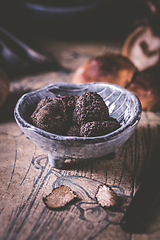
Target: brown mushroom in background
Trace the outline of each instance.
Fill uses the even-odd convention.
[[[140,100],[142,105],[142,109],[146,111],[160,111],[160,36],[154,33],[153,29],[149,26],[140,26],[134,30],[128,37],[124,43],[122,50],[122,55],[127,57],[135,65],[138,70],[134,75],[130,84],[126,88],[132,92],[137,95]]]
[[[2,106],[6,99],[8,95],[9,91],[10,83],[7,76],[1,68],[0,71],[0,106]]]
[[[83,65],[78,68],[73,76],[72,82],[77,83],[101,82],[106,82],[116,84],[121,86],[127,89],[135,94],[140,99],[142,106],[143,111],[160,111],[160,64],[147,68],[142,71],[137,70],[137,68],[132,64],[128,58],[120,55],[110,54],[107,55],[95,57],[89,60]]]
[[[157,64],[160,60],[160,37],[154,34],[152,30],[149,26],[141,26],[137,28],[136,28],[127,38],[124,43],[122,50],[122,55],[128,58],[135,66],[139,71],[141,71]]]
[[[126,87],[129,91],[133,92],[138,97],[141,102],[142,106],[142,109],[146,111],[160,111],[160,64],[159,63],[158,65],[151,67],[139,72],[137,71],[134,76],[131,83]]]
[[[73,83],[80,83],[99,82],[105,82],[112,83],[125,87],[130,83],[133,76],[136,70],[136,67],[131,63],[129,59],[119,54],[106,54],[106,55],[94,57],[95,58],[90,59],[84,64],[77,69],[74,74],[72,80]]]

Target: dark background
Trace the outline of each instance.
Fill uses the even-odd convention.
[[[50,38],[68,41],[91,41],[124,39],[138,26],[143,25],[150,25],[156,35],[160,35],[160,28],[159,24],[160,20],[160,0],[67,0],[0,0],[0,66],[7,74],[9,78],[13,78],[19,75],[30,73],[33,71],[49,70],[50,68],[53,70],[61,70],[61,66],[59,66],[53,58],[42,61],[30,55],[27,47],[22,45],[16,40],[19,40],[38,53],[44,54],[37,41],[40,37]],[[4,31],[12,35],[8,37]]]
[[[39,34],[43,34],[63,39],[90,39],[94,40],[99,39],[120,37],[131,32],[137,25],[147,24],[151,25],[158,32],[160,16],[160,1],[156,0],[149,1],[145,0],[67,0],[32,0],[28,1],[22,0],[0,0],[0,24],[20,36],[26,38],[30,32]]]

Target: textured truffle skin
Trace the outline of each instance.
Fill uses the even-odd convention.
[[[81,125],[88,122],[97,121],[104,121],[108,119],[109,117],[109,113],[108,108],[100,95],[95,92],[85,92],[77,99],[73,113],[73,120],[76,124]]]
[[[70,127],[67,133],[68,136],[81,136],[80,133],[80,126],[78,125],[74,125]]]
[[[61,99],[65,102],[66,106],[66,110],[70,113],[68,114],[72,114],[75,107],[76,100],[77,100],[79,96],[75,95],[71,95],[67,96],[62,96]]]
[[[107,134],[111,132],[112,132],[120,127],[120,123],[115,119],[114,118],[110,118],[106,121],[102,122],[95,122],[97,121],[89,122],[87,123],[82,125],[80,129],[80,136],[89,137],[99,136]]]
[[[57,98],[51,99],[46,98],[48,99],[44,99],[39,102],[36,109],[31,116],[32,121],[34,125],[46,131],[57,134],[63,134],[63,131],[65,127],[65,125],[67,121],[66,107],[64,102],[63,100]]]
[[[37,105],[36,109],[35,110],[32,114],[31,118],[36,118],[36,115],[40,109],[46,105],[48,103],[53,101],[53,98],[50,98],[46,97],[46,98],[41,100]]]

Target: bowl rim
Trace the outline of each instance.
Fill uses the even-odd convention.
[[[34,132],[48,139],[60,141],[70,142],[74,141],[72,142],[78,141],[76,142],[95,143],[102,142],[115,139],[119,135],[127,129],[132,128],[139,123],[141,117],[142,111],[142,107],[141,103],[139,99],[135,94],[124,88],[118,85],[110,83],[102,82],[98,82],[86,83],[82,84],[82,83],[75,84],[75,83],[62,82],[58,82],[46,86],[37,90],[32,91],[21,96],[19,100],[18,100],[14,110],[14,116],[17,123],[23,131],[23,128],[29,129]],[[92,85],[99,85],[99,84],[113,87],[116,89],[122,90],[129,94],[136,100],[137,104],[137,110],[136,115],[133,116],[129,122],[116,130],[110,133],[104,135],[93,137],[86,137],[70,136],[60,135],[48,132],[37,127],[31,124],[24,119],[21,115],[19,111],[21,105],[28,96],[35,94],[38,92],[44,91],[54,87],[54,86],[58,86],[62,87],[66,86],[74,88],[72,87],[76,86],[81,87]]]
[[[89,11],[94,10],[98,7],[100,6],[101,8],[105,3],[106,5],[106,0],[95,0],[86,4],[80,3],[82,4],[76,5],[66,6],[56,5],[58,6],[50,5],[52,4],[47,5],[44,3],[38,3],[25,0],[21,1],[19,0],[19,3],[26,8],[32,10],[32,11],[41,12],[51,13],[57,15],[66,15],[80,13],[88,12]],[[109,4],[111,1],[109,0]]]

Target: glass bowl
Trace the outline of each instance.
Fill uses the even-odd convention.
[[[109,154],[115,151],[129,139],[139,122],[142,110],[140,101],[133,93],[117,85],[106,83],[101,83],[77,84],[61,82],[62,83],[55,83],[38,90],[23,95],[18,101],[15,107],[14,114],[17,123],[25,134],[37,145],[47,152],[51,166],[58,168],[62,166],[66,159],[84,159],[101,157]],[[69,95],[81,95],[85,92],[97,92],[104,100],[108,107],[110,116],[117,119],[121,126],[116,130],[108,134],[102,135],[103,136],[91,137],[66,136],[50,133],[32,125],[30,117],[40,100],[49,97],[54,98]]]

